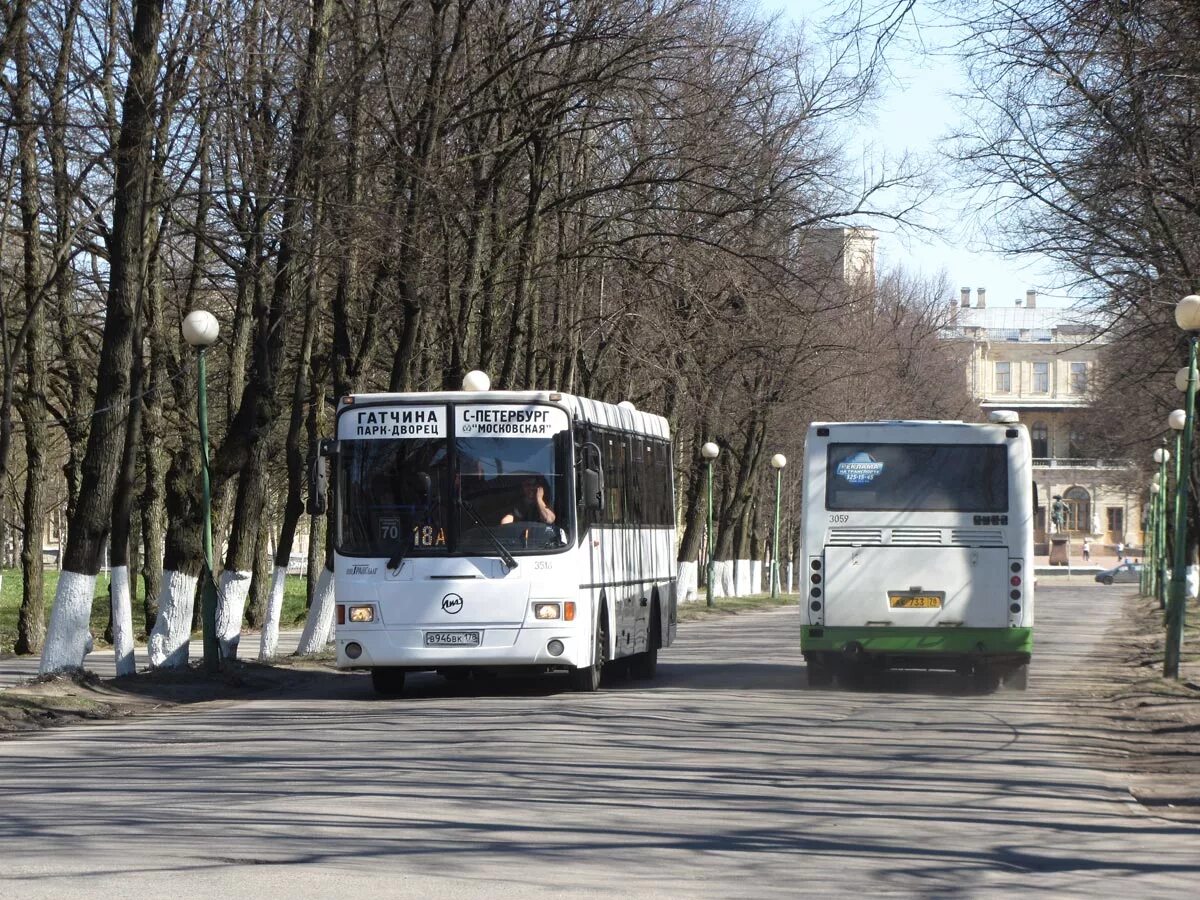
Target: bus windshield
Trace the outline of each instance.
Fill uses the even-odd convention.
[[[402,545],[415,555],[448,553],[449,505],[446,501],[449,469],[446,439],[357,440],[342,441],[340,451],[338,498],[338,548],[341,553],[358,556],[392,556]]]
[[[543,407],[478,406],[457,408],[455,439],[447,435],[445,408],[366,408],[343,414],[339,423],[337,552],[357,556],[497,555],[497,543],[512,553],[555,550],[569,546],[571,512],[566,484],[570,466],[570,435],[565,412]]]
[[[836,443],[828,446],[826,485],[826,509],[843,511],[942,511],[976,513],[1008,513],[1008,480],[1007,447],[1003,445],[961,444]]]
[[[461,495],[464,505],[457,520],[457,551],[464,553],[486,554],[495,553],[493,538],[499,540],[509,551],[554,549],[567,546],[569,511],[566,503],[565,456],[559,449],[566,443],[567,433],[563,432],[560,438],[521,439],[504,437],[459,438],[455,446]]]

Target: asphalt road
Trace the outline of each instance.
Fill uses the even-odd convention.
[[[0,743],[0,894],[6,897],[189,894],[388,897],[563,896],[743,897],[869,895],[968,897],[999,895],[1193,897],[1200,877],[1200,830],[1153,816],[1131,801],[1115,748],[1080,701],[1104,681],[1105,633],[1125,592],[1118,588],[1058,587],[1039,592],[1037,645],[1029,692],[972,696],[951,676],[915,675],[859,691],[806,689],[794,608],[687,625],[652,683],[623,682],[595,695],[573,694],[551,679],[451,685],[434,676],[411,678],[409,697],[376,701],[365,676],[329,674],[300,695],[173,712],[131,722],[77,727]]]

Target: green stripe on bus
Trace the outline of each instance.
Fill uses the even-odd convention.
[[[856,642],[868,653],[927,654],[968,654],[976,651],[981,644],[985,655],[1001,653],[1032,653],[1033,628],[970,628],[828,627],[804,625],[802,629],[801,644],[802,651],[842,651],[848,644]],[[814,630],[821,636],[813,637]]]

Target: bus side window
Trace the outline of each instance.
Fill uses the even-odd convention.
[[[655,460],[654,479],[659,486],[660,492],[656,508],[656,525],[667,527],[674,525],[673,478],[671,460],[670,445],[665,442],[655,442],[654,447]]]
[[[627,500],[627,520],[628,524],[642,525],[645,521],[646,498],[644,494],[645,486],[645,480],[643,476],[643,441],[639,438],[626,436],[625,441],[627,448],[627,461],[629,476],[627,482],[628,487]]]
[[[619,525],[625,523],[625,487],[626,477],[625,454],[625,443],[620,435],[609,435],[604,438],[602,446],[604,455],[604,465],[607,508],[605,518],[606,524]]]

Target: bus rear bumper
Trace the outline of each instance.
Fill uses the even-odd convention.
[[[572,668],[590,663],[590,644],[573,633],[546,628],[502,628],[481,626],[475,629],[464,627],[461,631],[481,631],[481,643],[477,646],[426,646],[425,641],[426,629],[366,629],[340,632],[336,635],[337,667],[345,668],[401,667],[420,670],[447,667],[475,667],[539,666]],[[353,656],[346,649],[357,643],[360,652]],[[562,650],[556,656],[554,642],[561,644]]]
[[[930,668],[955,668],[963,663],[984,660],[993,663],[1020,665],[1028,663],[1032,654],[1033,628],[921,628],[831,627],[803,625],[800,648],[807,661],[832,655],[869,658],[895,667]]]

